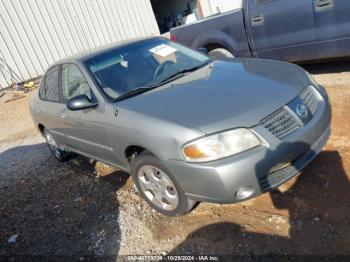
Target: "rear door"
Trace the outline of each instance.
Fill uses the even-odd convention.
[[[278,60],[293,61],[312,60],[315,56],[314,48],[315,40],[315,28],[313,14],[313,4],[312,0],[246,0],[246,24],[248,28],[248,36],[252,45],[252,48],[256,57],[274,59]]]
[[[350,0],[314,0],[314,12],[316,31],[317,51],[319,58],[329,58],[346,56],[350,55]]]
[[[93,90],[80,69],[76,64],[62,64],[62,90],[64,101],[66,102],[71,98],[84,94],[88,96],[91,100],[95,100],[99,103],[96,108],[77,111],[72,111],[66,108],[64,115],[68,147],[77,152],[108,163],[114,163],[115,157],[107,132],[106,124],[108,121],[105,112],[105,104],[103,100],[96,96],[96,90]]]
[[[41,102],[36,105],[35,107],[41,122],[54,138],[56,142],[60,145],[64,146],[66,142],[65,135],[65,128],[64,123],[62,120],[62,116],[64,112],[66,107],[63,101],[63,96],[59,87],[60,81],[59,75],[61,69],[60,64],[49,69],[44,76],[42,80],[41,86],[39,91],[39,95]]]

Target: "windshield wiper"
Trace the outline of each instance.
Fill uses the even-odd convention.
[[[171,75],[168,77],[167,77],[161,81],[157,83],[149,85],[146,86],[149,88],[154,88],[164,85],[168,83],[184,76],[185,74],[184,72],[180,71],[176,73]]]
[[[114,103],[115,102],[134,96],[147,92],[155,88],[159,87],[184,76],[186,75],[186,73],[192,72],[210,63],[210,61],[208,61],[197,66],[179,71],[174,74],[173,74],[159,82],[155,84],[147,85],[144,87],[139,87],[132,90],[114,99]]]
[[[158,87],[160,86],[168,83],[184,76],[188,73],[193,72],[203,67],[211,62],[212,61],[208,61],[208,62],[203,63],[197,66],[191,68],[187,68],[179,71],[174,74],[173,74],[159,82],[155,84],[149,85],[146,86],[152,88]]]
[[[183,73],[193,72],[205,66],[206,65],[207,65],[212,61],[208,61],[206,62],[205,62],[194,67],[185,69],[178,72]]]
[[[142,87],[140,88],[136,88],[114,99],[114,102],[116,102],[124,99],[127,98],[140,94],[141,94],[150,90],[154,88],[152,87]]]

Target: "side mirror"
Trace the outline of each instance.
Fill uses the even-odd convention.
[[[89,99],[87,95],[83,94],[72,98],[67,101],[67,105],[66,105],[69,110],[76,111],[81,110],[94,108],[98,106],[98,104],[97,102],[93,102]]]
[[[198,48],[198,50],[199,52],[204,54],[207,55],[209,54],[207,53],[209,53],[207,48],[203,47],[202,47]]]

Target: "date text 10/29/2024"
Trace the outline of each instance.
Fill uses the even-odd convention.
[[[178,255],[171,255],[159,256],[143,255],[140,255],[136,256],[127,256],[127,261],[220,261],[220,259],[218,256],[204,255],[193,256],[191,255],[186,256]]]

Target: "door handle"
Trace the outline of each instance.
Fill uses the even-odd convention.
[[[334,0],[315,0],[315,10],[317,11],[321,11],[326,9],[330,9],[334,7]]]
[[[252,19],[252,25],[260,25],[264,23],[264,15],[260,14],[259,15],[255,15]]]

